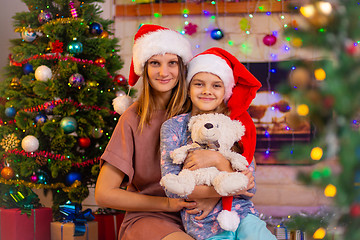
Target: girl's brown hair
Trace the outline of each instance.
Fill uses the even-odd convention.
[[[172,90],[171,97],[166,107],[166,115],[168,119],[172,117],[189,111],[191,105],[190,101],[187,97],[187,90],[185,78],[186,74],[186,67],[181,58],[178,55],[178,62],[179,72],[176,86]],[[141,94],[138,100],[139,104],[138,110],[138,114],[140,117],[139,125],[139,129],[141,132],[145,125],[150,123],[151,118],[152,114],[155,110],[156,97],[152,88],[149,82],[149,77],[147,73],[148,67],[148,62],[146,62],[144,67],[143,76],[143,86]]]

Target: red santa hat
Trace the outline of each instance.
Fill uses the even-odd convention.
[[[163,55],[167,53],[175,54],[181,57],[184,63],[187,64],[192,57],[191,45],[187,39],[183,35],[176,31],[157,25],[146,24],[141,26],[135,35],[134,39],[133,52],[132,62],[131,63],[129,77],[129,85],[134,86],[140,77],[143,73],[145,62],[154,55]]]
[[[208,72],[216,75],[223,81],[225,89],[225,94],[224,98],[231,112],[229,117],[241,121],[245,127],[245,134],[242,138],[241,142],[243,146],[244,150],[243,156],[245,157],[250,165],[255,151],[256,141],[256,129],[251,117],[250,116],[247,111],[253,99],[255,98],[257,90],[263,85],[248,71],[244,65],[240,63],[238,59],[224,49],[213,47],[195,56],[188,64],[188,69],[187,82],[189,83],[194,75],[200,72]]]

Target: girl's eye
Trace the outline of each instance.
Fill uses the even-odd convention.
[[[197,82],[193,84],[196,86],[202,86],[202,83]]]
[[[159,62],[155,61],[150,61],[149,64],[153,66],[155,66],[159,65]]]
[[[176,61],[172,61],[168,64],[173,65],[178,65],[178,62]]]
[[[223,86],[219,84],[215,84],[214,87],[217,88],[221,88]]]

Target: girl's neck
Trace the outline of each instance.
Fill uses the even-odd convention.
[[[167,105],[168,105],[169,101],[170,101],[171,93],[158,93],[157,91],[156,95],[155,100],[156,98],[155,105],[155,109],[158,110],[165,110]]]

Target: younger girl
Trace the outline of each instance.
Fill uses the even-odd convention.
[[[184,232],[179,212],[183,208],[194,208],[194,203],[186,202],[182,199],[169,199],[165,194],[159,183],[161,175],[160,170],[160,156],[159,152],[160,138],[160,126],[168,118],[183,112],[186,108],[186,96],[185,65],[192,57],[190,44],[184,36],[177,32],[166,28],[154,25],[143,25],[135,35],[129,81],[130,86],[134,86],[140,76],[142,77],[143,87],[139,100],[129,107],[121,116],[110,140],[101,158],[101,168],[96,185],[95,196],[98,205],[115,209],[126,210],[126,215],[120,229],[119,239],[128,240],[193,239]],[[120,188],[127,186],[127,190]]]
[[[234,119],[239,119],[245,127],[246,134],[241,141],[244,155],[250,164],[249,169],[254,172],[253,156],[255,149],[256,137],[255,126],[246,110],[249,106],[257,91],[261,86],[260,82],[231,54],[220,48],[212,48],[194,57],[190,62],[187,80],[189,87],[188,94],[192,102],[192,109],[190,113],[180,115],[167,120],[161,127],[161,164],[162,176],[172,173],[177,175],[183,167],[192,170],[204,167],[217,167],[217,162],[207,159],[194,158],[191,152],[183,166],[171,163],[170,153],[175,149],[192,142],[187,127],[190,118],[195,115],[206,113],[228,113],[227,105],[231,111],[230,116]],[[253,196],[240,191],[234,196],[231,210],[237,212],[241,220],[238,229],[234,232],[223,231],[216,220],[217,216],[223,207],[218,195],[212,187],[202,186],[196,186],[193,192],[186,198],[191,199],[209,198],[216,200],[216,205],[206,217],[202,212],[197,215],[189,215],[192,211],[181,210],[183,222],[186,232],[196,239],[230,239],[263,240],[277,240],[267,229],[265,222],[259,219],[258,214],[248,196]],[[179,196],[166,192],[169,197],[179,198]],[[197,150],[205,152],[209,150]],[[195,207],[200,210],[200,206]]]

